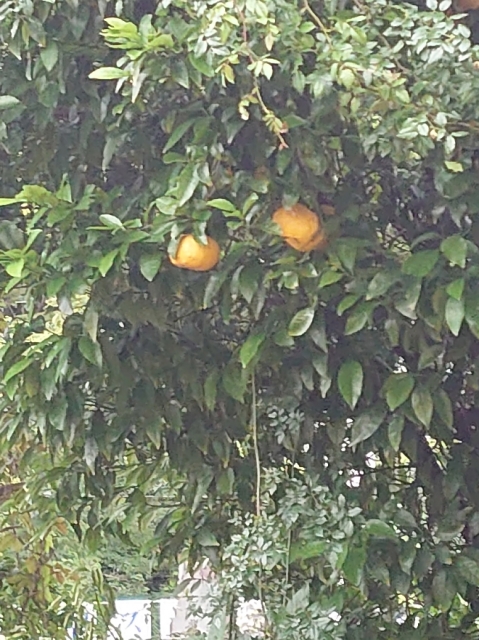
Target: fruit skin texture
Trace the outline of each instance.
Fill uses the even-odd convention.
[[[220,248],[217,242],[211,237],[207,237],[207,245],[204,245],[197,241],[192,234],[186,234],[181,236],[177,249],[175,257],[170,256],[170,260],[173,265],[180,268],[196,271],[209,271],[218,263],[220,256]]]
[[[291,208],[281,208],[275,211],[272,217],[273,221],[280,227],[282,236],[287,244],[297,250],[303,252],[307,252],[317,248],[323,248],[326,244],[326,237],[317,214],[312,211],[302,204],[297,203]]]

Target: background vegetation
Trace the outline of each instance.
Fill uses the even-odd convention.
[[[74,532],[86,553],[95,553],[111,535],[130,545],[131,532],[141,531],[141,551],[157,565],[208,558],[218,576],[218,634],[235,635],[234,613],[243,598],[259,599],[263,621],[251,634],[278,638],[477,638],[479,571],[479,451],[477,411],[479,338],[478,149],[479,60],[475,11],[463,16],[446,0],[419,6],[388,1],[194,0],[9,0],[0,6],[0,107],[2,348],[1,419],[2,500],[0,629],[8,638],[57,637],[76,619],[81,637],[90,637],[95,623],[82,623],[82,602],[92,594],[104,621],[108,619],[103,572],[89,563],[84,582],[65,572],[72,556],[55,554]],[[329,241],[321,250],[302,254],[285,245],[270,217],[276,209],[299,201],[317,213]],[[206,274],[179,269],[170,264],[182,233],[213,237],[223,250],[220,265]]]

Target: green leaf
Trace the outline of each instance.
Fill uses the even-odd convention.
[[[99,448],[97,442],[93,436],[88,436],[85,442],[84,459],[91,472],[94,473],[95,471],[95,462],[98,456],[99,452]]]
[[[111,251],[107,254],[101,258],[98,268],[101,275],[105,277],[110,270],[116,258],[119,254],[119,249],[114,249],[116,250]]]
[[[80,352],[86,360],[96,366],[101,368],[102,364],[102,353],[99,345],[97,342],[93,342],[90,337],[82,336],[78,342],[78,347]]]
[[[341,301],[338,305],[337,312],[338,316],[341,316],[345,311],[353,306],[360,298],[360,296],[355,294],[347,294]]]
[[[461,235],[454,235],[443,240],[440,247],[442,252],[452,265],[456,265],[463,269],[465,268],[467,255],[468,243]]]
[[[449,296],[457,300],[461,300],[462,299],[465,283],[464,278],[459,278],[450,283],[446,288],[446,291]]]
[[[231,468],[224,469],[219,476],[216,482],[216,484],[218,491],[221,495],[230,495],[233,493],[235,484],[235,475],[234,470],[230,467]]]
[[[452,430],[454,425],[454,419],[452,403],[448,395],[444,389],[440,388],[436,392],[434,396],[434,408],[437,414],[448,428]]]
[[[223,270],[218,272],[211,275],[205,288],[203,300],[203,308],[205,309],[209,307],[218,294],[222,287],[228,276],[227,271]]]
[[[161,446],[163,441],[162,426],[158,420],[157,422],[149,422],[146,427],[146,433],[155,447],[159,450]]]
[[[290,322],[288,329],[288,334],[293,337],[301,336],[307,332],[313,322],[315,314],[315,309],[311,308],[306,308],[297,312]]]
[[[468,557],[465,553],[461,553],[455,560],[455,565],[461,577],[471,584],[479,587],[479,561],[471,557]]]
[[[23,201],[22,200],[15,198],[0,198],[0,207],[7,206],[14,204],[19,204]]]
[[[436,264],[440,254],[438,250],[423,250],[412,255],[404,262],[402,269],[403,273],[414,276],[418,278],[422,278],[429,274]]]
[[[404,416],[400,414],[395,414],[391,419],[388,425],[388,436],[392,449],[396,452],[398,452],[400,447],[405,421]]]
[[[120,219],[113,215],[109,214],[104,214],[99,216],[100,221],[106,226],[113,229],[124,229],[124,226]]]
[[[223,371],[222,380],[223,386],[225,390],[231,397],[240,402],[243,402],[244,394],[246,390],[246,380],[238,366],[232,361],[230,361]]]
[[[378,429],[384,420],[386,413],[382,408],[372,408],[354,419],[351,436],[351,441],[350,446],[355,446],[372,436]]]
[[[464,171],[464,168],[462,164],[458,162],[452,161],[445,161],[445,165],[448,170],[454,173],[459,173]]]
[[[344,274],[340,272],[332,270],[327,270],[329,271],[324,272],[321,277],[319,283],[319,288],[323,288],[330,285],[335,284],[343,278]]]
[[[0,95],[0,111],[14,107],[20,104],[20,100],[17,98],[13,96],[9,95]],[[10,199],[4,198],[6,199],[1,199],[4,200],[12,200]]]
[[[458,300],[454,298],[448,298],[445,309],[445,319],[448,326],[454,336],[458,336],[465,316],[465,305],[464,300]]]
[[[147,281],[152,282],[158,273],[161,265],[162,259],[160,254],[152,255],[154,254],[142,254],[139,261],[140,271],[143,276]]]
[[[12,366],[8,369],[3,377],[3,383],[6,384],[10,380],[23,371],[28,368],[33,361],[31,358],[26,358],[19,360]]]
[[[202,527],[197,534],[197,542],[202,546],[208,547],[213,546],[219,546],[219,542],[212,532]]]
[[[341,395],[351,409],[354,409],[361,395],[363,386],[363,370],[361,365],[358,361],[350,360],[341,365],[338,374],[338,384]]]
[[[397,535],[393,528],[385,522],[381,520],[377,519],[368,520],[364,526],[364,531],[370,536],[378,538],[392,539],[395,540],[397,539]]]
[[[217,389],[217,385],[219,378],[219,370],[214,370],[210,372],[206,378],[204,385],[204,395],[206,407],[212,412],[216,403]]]
[[[357,308],[359,309],[354,310],[348,318],[346,324],[344,335],[351,335],[358,332],[363,329],[366,324],[368,320],[368,314],[366,310],[362,308]]]
[[[344,238],[337,241],[336,246],[337,254],[343,266],[351,273],[355,272],[354,271],[358,248],[356,239],[351,238]]]
[[[327,548],[328,544],[325,540],[314,540],[309,542],[301,541],[296,542],[291,545],[290,556],[290,562],[294,562],[300,560],[306,560],[320,557]]]
[[[256,355],[260,347],[264,341],[266,336],[265,332],[259,332],[261,333],[251,334],[241,347],[239,357],[243,368],[246,368]]]
[[[448,611],[456,594],[457,590],[455,584],[448,576],[445,569],[441,568],[434,576],[432,582],[432,592],[434,603],[444,612]]]
[[[168,140],[163,149],[163,153],[165,153],[169,150],[176,145],[176,144],[195,123],[197,118],[192,118],[183,122],[174,129],[171,134]]]
[[[426,427],[428,427],[432,419],[433,407],[433,402],[429,390],[422,386],[416,386],[412,394],[411,400],[411,404],[414,412],[419,421]]]
[[[261,270],[258,265],[248,265],[240,272],[238,284],[240,292],[244,299],[250,304],[258,290],[259,283],[261,276]]]
[[[115,67],[102,67],[91,72],[88,77],[95,80],[108,80],[124,78],[129,78],[129,72]]]
[[[50,41],[47,47],[40,50],[40,58],[46,70],[49,72],[54,68],[58,60],[59,54],[59,49],[57,43],[54,41]]]
[[[204,75],[208,77],[214,77],[214,70],[205,58],[201,57],[196,57],[191,52],[188,56],[188,60],[193,67],[198,71]]]
[[[218,209],[225,212],[232,212],[236,211],[235,205],[225,199],[219,198],[218,199],[214,199],[207,202],[207,205]]]
[[[420,280],[415,280],[407,284],[406,290],[403,299],[399,300],[395,303],[395,307],[400,313],[408,318],[415,320],[417,315],[415,310],[421,293],[421,284]]]
[[[98,328],[99,316],[98,311],[91,305],[89,305],[85,312],[84,316],[83,325],[84,330],[94,343],[97,341]]]
[[[356,81],[356,77],[354,73],[351,69],[346,67],[346,68],[341,69],[338,75],[338,82],[343,85],[347,89],[351,89],[353,85],[354,85]]]
[[[178,205],[182,206],[191,199],[199,183],[199,178],[195,165],[188,165],[181,173],[178,179],[176,194],[178,198]]]
[[[9,275],[13,278],[21,278],[25,264],[25,258],[21,258],[9,263],[5,267],[5,269],[8,275]]]
[[[386,293],[393,283],[395,283],[398,279],[398,275],[396,272],[388,271],[379,271],[369,283],[367,291],[366,300],[371,300],[380,297]]]
[[[393,411],[404,403],[409,397],[414,387],[415,381],[411,375],[407,373],[401,373],[397,374],[394,374],[389,377],[385,384],[386,396],[386,401],[390,410]]]
[[[364,566],[367,559],[367,551],[365,547],[356,545],[349,548],[348,554],[343,565],[342,570],[347,580],[355,586],[359,586],[362,580]]]

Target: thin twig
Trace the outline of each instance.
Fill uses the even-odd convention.
[[[256,390],[255,375],[253,372],[252,381],[252,418],[253,438],[256,472],[256,514],[259,518],[261,515],[261,465],[258,441],[257,415],[256,398]]]
[[[327,29],[319,17],[312,9],[310,5],[308,0],[303,0],[304,7],[307,12],[310,16],[323,33],[329,44],[332,45],[332,42]]]

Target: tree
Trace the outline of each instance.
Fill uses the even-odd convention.
[[[69,522],[92,550],[107,533],[127,537],[133,521],[156,526],[146,549],[160,549],[160,558],[209,559],[218,576],[218,605],[229,635],[235,634],[234,615],[241,597],[258,599],[267,628],[254,631],[281,638],[473,638],[477,633],[479,570],[478,448],[476,399],[479,334],[477,188],[479,57],[474,41],[477,17],[453,13],[448,0],[416,6],[379,0],[336,2],[246,0],[130,2],[47,0],[39,2],[8,2],[2,6],[1,113],[2,218],[0,232],[5,334],[2,350],[2,456],[17,445],[30,454],[18,460],[17,478],[27,473],[41,446],[50,454],[49,462],[35,467],[36,483],[31,499],[45,508],[44,488],[56,493],[45,514]],[[287,246],[270,216],[281,206],[290,208],[298,201],[318,215],[328,244],[303,254]],[[212,236],[223,250],[219,266],[203,274],[170,264],[185,232],[204,242]]]

